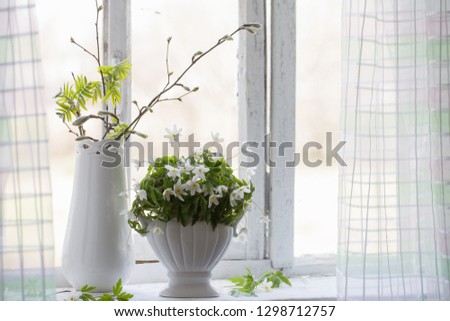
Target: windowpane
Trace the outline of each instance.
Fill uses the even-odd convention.
[[[324,147],[319,150],[311,146],[308,158],[312,163],[318,159],[323,161],[319,167],[308,167],[302,162],[296,169],[295,228],[295,255],[330,253],[335,253],[336,249],[338,174],[338,165],[335,161],[331,167],[326,167],[326,132],[332,132],[332,147],[339,142],[340,76],[341,2],[333,0],[305,0],[297,2],[297,71],[296,150],[304,161],[303,147],[306,143],[314,141],[319,143]]]

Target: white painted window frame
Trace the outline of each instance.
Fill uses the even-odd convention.
[[[239,0],[239,23],[263,23],[263,29],[255,36],[243,32],[239,37],[238,101],[239,105],[239,139],[241,143],[248,141],[264,142],[266,133],[271,132],[270,140],[277,143],[290,142],[295,146],[296,66],[296,13],[296,0]],[[224,278],[232,274],[241,274],[244,267],[250,267],[255,274],[263,272],[270,268],[283,268],[290,275],[318,274],[323,275],[335,274],[335,255],[294,258],[293,254],[294,234],[294,169],[279,165],[271,168],[264,165],[263,161],[268,157],[279,164],[294,160],[294,147],[285,150],[284,156],[279,156],[275,149],[266,147],[257,151],[261,161],[253,180],[257,188],[253,199],[270,218],[268,225],[259,223],[260,213],[248,213],[248,231],[245,252],[242,260],[223,260],[214,271],[214,278]],[[105,0],[104,39],[104,51],[105,63],[112,63],[125,58],[131,59],[130,29],[131,3],[127,0]],[[163,267],[158,262],[137,265],[131,283],[159,282],[166,279]],[[121,112],[122,119],[131,119],[131,78],[125,85],[122,93],[124,105]],[[267,16],[270,8],[270,24]]]

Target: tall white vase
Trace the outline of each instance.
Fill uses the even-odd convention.
[[[83,285],[88,284],[96,287],[96,291],[101,292],[111,291],[111,287],[121,278],[126,284],[134,265],[134,251],[131,231],[127,222],[128,217],[124,213],[127,208],[127,197],[122,194],[126,189],[125,172],[122,161],[117,167],[109,168],[101,165],[105,161],[110,163],[113,159],[104,153],[101,148],[106,141],[94,142],[88,142],[84,141],[79,143],[77,150],[72,197],[62,256],[62,269],[67,280],[75,289],[80,289]],[[114,151],[123,157],[123,149],[119,148]]]
[[[193,298],[214,297],[219,295],[212,287],[210,283],[211,271],[217,264],[225,252],[230,242],[233,232],[232,227],[219,224],[214,231],[211,226],[203,222],[197,222],[193,225],[183,226],[174,219],[166,223],[162,222],[150,222],[147,236],[148,240],[154,251],[162,263],[168,270],[169,286],[159,294],[164,297]],[[156,234],[151,232],[155,227],[159,227],[162,232]]]

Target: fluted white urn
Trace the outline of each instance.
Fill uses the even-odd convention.
[[[211,226],[204,222],[197,222],[192,225],[183,226],[175,220],[167,222],[150,222],[147,237],[149,242],[157,256],[168,271],[169,282],[168,287],[159,294],[164,297],[193,298],[215,297],[219,295],[210,283],[212,269],[216,266],[225,252],[230,242],[233,232],[232,227],[220,224],[213,230]]]

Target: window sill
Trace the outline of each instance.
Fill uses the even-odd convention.
[[[336,300],[336,280],[335,276],[313,276],[309,277],[298,277],[290,278],[293,287],[283,287],[266,292],[258,292],[256,297],[247,297],[241,296],[236,298],[229,295],[230,287],[231,283],[226,280],[220,279],[212,281],[213,287],[220,293],[219,297],[213,298],[201,299],[200,300],[223,301],[241,301],[245,300],[266,301],[301,301],[332,300]],[[187,299],[165,298],[159,296],[159,292],[166,287],[166,283],[147,283],[142,284],[129,285],[125,287],[125,291],[134,294],[133,301],[151,301],[180,300],[184,301]],[[59,300],[64,300],[64,295],[60,294],[57,298]],[[200,299],[191,299],[192,300],[198,300]]]

